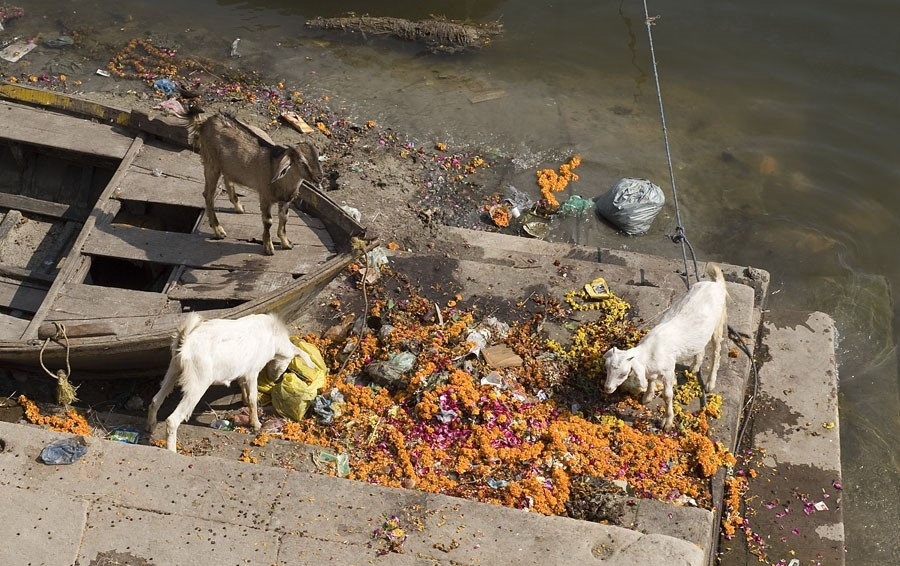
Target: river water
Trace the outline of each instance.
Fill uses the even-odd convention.
[[[814,1],[650,1],[649,14],[659,17],[653,31],[683,225],[700,258],[765,268],[772,274],[770,309],[824,310],[836,319],[840,335],[840,402],[848,565],[900,565],[900,455],[900,413],[895,326],[899,315],[890,294],[900,281],[897,235],[900,227],[900,105],[900,33],[900,4],[883,0],[856,2]],[[613,248],[623,247],[680,257],[680,249],[665,240],[675,223],[642,3],[638,1],[428,0],[386,2],[271,0],[69,2],[37,0],[25,8],[43,16],[42,31],[53,34],[64,24],[89,29],[113,46],[148,33],[171,38],[189,51],[225,59],[234,38],[241,37],[239,66],[303,86],[306,92],[330,96],[331,104],[360,120],[372,119],[420,142],[483,146],[515,158],[521,172],[509,179],[521,188],[532,184],[535,167],[556,165],[576,152],[582,156],[581,180],[572,186],[582,197],[597,197],[622,176],[648,177],[664,188],[670,200],[648,235],[638,238],[621,237],[595,220],[559,227],[553,237]],[[453,19],[502,20],[505,36],[479,53],[435,56],[416,46],[378,37],[350,37],[305,29],[305,19],[350,12],[418,19],[436,13]],[[472,102],[493,92],[503,95],[485,102]]]

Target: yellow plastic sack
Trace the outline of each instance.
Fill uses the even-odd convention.
[[[261,372],[258,380],[259,400],[262,405],[270,400],[276,412],[283,417],[299,422],[305,415],[319,391],[325,384],[328,372],[327,367],[318,349],[313,345],[304,341],[295,341],[296,346],[309,355],[316,368],[310,368],[302,358],[298,356],[293,359],[279,381],[271,379],[266,371]]]

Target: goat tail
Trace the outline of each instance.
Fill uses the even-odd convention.
[[[187,314],[184,320],[178,328],[173,338],[171,349],[173,356],[177,355],[184,343],[188,335],[198,327],[203,321],[201,315],[195,312],[192,312]]]
[[[724,276],[722,271],[718,265],[711,262],[707,264],[707,275],[711,281],[720,282],[724,282]]]

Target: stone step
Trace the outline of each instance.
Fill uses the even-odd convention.
[[[749,431],[753,448],[761,452],[761,459],[755,467],[758,477],[750,479],[750,488],[746,498],[752,531],[758,540],[748,549],[742,533],[730,541],[722,541],[722,566],[757,565],[759,552],[765,553],[768,563],[781,564],[844,564],[844,541],[841,460],[838,405],[838,373],[835,349],[836,331],[832,317],[820,312],[777,311],[768,313],[762,327],[764,338],[760,356],[759,379]]]
[[[318,474],[243,463],[216,457],[190,458],[151,447],[88,438],[88,453],[70,466],[49,466],[36,461],[43,446],[65,436],[37,428],[0,422],[0,438],[5,442],[0,457],[0,502],[26,512],[0,525],[0,534],[7,543],[0,547],[0,563],[53,565],[122,563],[174,565],[202,563],[297,566],[326,561],[349,564],[438,565],[518,564],[523,565],[563,565],[601,561],[612,566],[656,563],[702,565],[704,549],[688,539],[557,517],[549,517],[509,508],[409,490],[388,488]],[[394,516],[408,538],[391,552],[387,536],[375,532]]]

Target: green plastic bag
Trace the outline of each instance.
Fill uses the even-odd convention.
[[[294,421],[300,421],[305,415],[319,391],[324,387],[328,373],[326,365],[318,349],[313,345],[304,341],[295,341],[296,346],[307,353],[316,367],[311,369],[300,356],[296,356],[290,363],[287,369],[279,379],[274,380],[270,378],[266,369],[261,372],[258,379],[259,400],[262,405],[270,401],[277,414]]]

